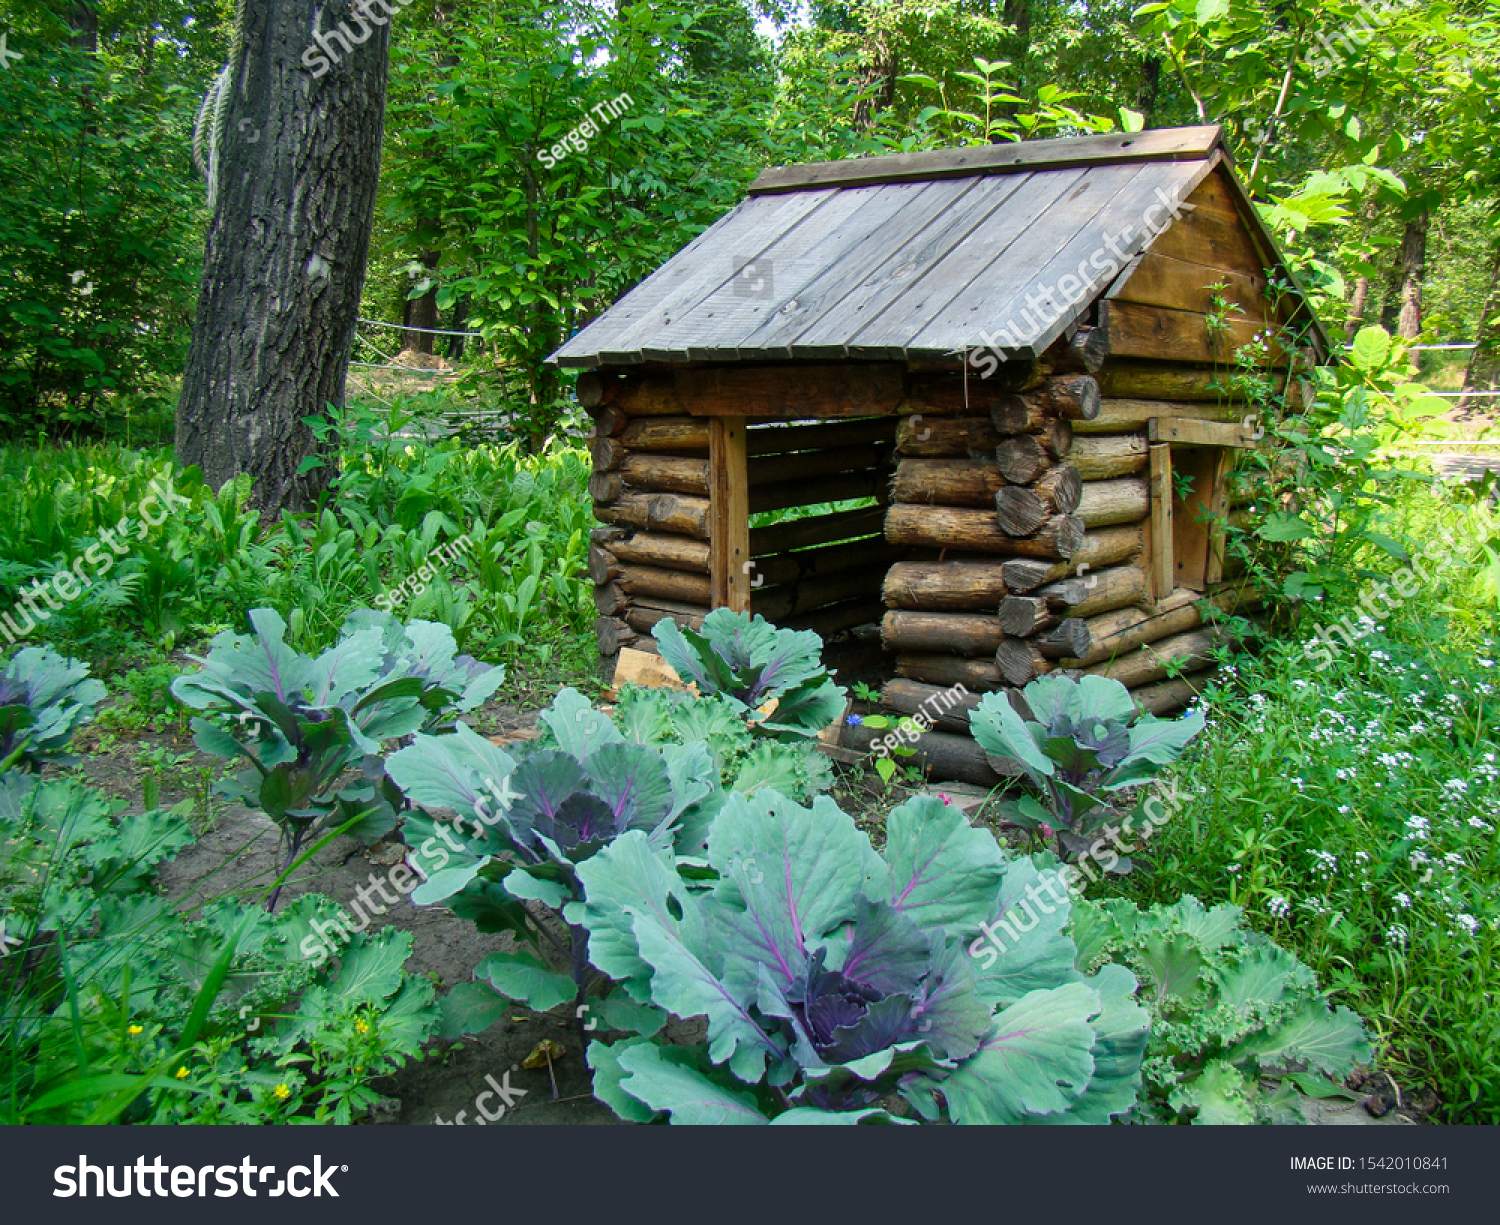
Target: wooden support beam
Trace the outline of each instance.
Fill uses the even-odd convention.
[[[752,590],[751,611],[779,624],[789,617],[810,613],[829,606],[855,600],[876,601],[878,588],[877,575],[861,570],[847,570],[826,574],[809,576],[786,586],[756,588]]]
[[[603,522],[708,540],[710,499],[640,492],[622,493],[613,503],[595,505],[595,515]]]
[[[1143,545],[1143,526],[1134,524],[1090,530],[1086,533],[1082,544],[1066,562],[1049,563],[1027,559],[1008,560],[1002,564],[1003,581],[1010,592],[1024,593],[1075,574],[1079,575],[1140,556]]]
[[[655,492],[670,492],[701,496],[709,496],[710,474],[710,462],[704,459],[644,452],[625,455],[620,471],[625,483],[634,488]]]
[[[760,557],[789,550],[861,538],[882,532],[886,513],[884,507],[872,506],[782,522],[750,530],[750,543],[753,556]]]
[[[1156,599],[1164,598],[1174,587],[1175,565],[1173,554],[1172,504],[1173,500],[1171,450],[1169,444],[1152,444],[1149,456],[1149,484],[1150,514],[1146,540],[1146,569],[1150,580],[1149,594]]]
[[[684,417],[658,417],[630,420],[619,436],[620,443],[628,449],[635,451],[662,451],[678,453],[707,452],[709,444],[709,423],[700,418]]]
[[[610,553],[621,562],[680,570],[706,575],[710,571],[710,547],[704,542],[681,536],[639,532],[621,536],[609,544]]]
[[[648,600],[639,600],[628,607],[623,615],[628,625],[639,634],[649,636],[653,627],[662,619],[671,618],[680,626],[695,629],[701,628],[703,619],[710,610],[705,607],[684,604],[677,602],[652,598]]]
[[[764,367],[740,367],[720,366],[678,371],[675,376],[676,394],[691,415],[804,419],[811,417],[860,417],[894,413],[904,394],[904,368],[897,363],[855,365],[799,365]]]
[[[804,480],[791,480],[751,487],[748,494],[749,511],[756,513],[807,505],[814,502],[828,502],[867,497],[881,497],[888,494],[889,475],[884,469],[869,469],[832,474],[815,483]]]
[[[1002,442],[1002,436],[988,418],[962,417],[934,417],[917,415],[902,418],[897,427],[896,440],[898,455],[936,457],[942,456],[987,457]]]
[[[672,375],[651,375],[642,377],[629,377],[621,380],[613,402],[631,418],[653,416],[682,416],[687,414],[687,409],[676,393]]]
[[[961,781],[992,788],[1002,786],[1008,780],[994,770],[982,748],[968,735],[932,731],[917,735],[911,756],[897,759],[903,762],[910,761],[922,767],[932,779]],[[877,742],[891,734],[889,729],[873,729],[866,726],[854,726],[845,729],[843,743],[858,752],[873,754]]]
[[[840,421],[804,423],[769,423],[753,427],[748,431],[747,450],[751,458],[827,448],[836,448],[893,443],[898,423],[892,416]]]
[[[1136,475],[1145,471],[1149,463],[1148,441],[1143,435],[1129,434],[1076,437],[1067,460],[1077,471],[1081,480],[1087,482]]]
[[[1210,327],[1210,315],[1151,307],[1116,300],[1098,304],[1100,322],[1094,336],[1104,335],[1105,350],[1112,358],[1144,358],[1205,364],[1233,365],[1239,348],[1253,343],[1257,335],[1267,330],[1266,321],[1235,316],[1218,321],[1222,326]],[[1269,358],[1274,365],[1289,365],[1292,357],[1272,340]]]
[[[1090,482],[1083,485],[1077,513],[1090,528],[1135,522],[1147,518],[1150,509],[1148,481],[1132,478],[1121,478],[1116,480]]]
[[[892,497],[897,502],[959,506],[992,506],[996,494],[1005,486],[998,464],[982,460],[952,458],[946,459],[902,458],[896,466]]]
[[[1111,360],[1102,367],[1097,376],[1104,399],[1101,408],[1101,417],[1089,425],[1097,428],[1100,421],[1109,418],[1112,399],[1155,401],[1210,401],[1216,404],[1245,399],[1246,392],[1231,387],[1232,371],[1223,369],[1213,370],[1196,369],[1158,361],[1133,361]]]
[[[997,664],[992,660],[965,659],[949,654],[912,654],[897,656],[896,672],[901,677],[947,688],[957,684],[971,691],[986,692],[1002,689],[1007,682]]]
[[[930,720],[936,730],[969,736],[971,712],[978,707],[981,698],[976,694],[956,691],[951,687],[940,687],[896,676],[885,683],[881,690],[881,705],[905,715],[914,715],[920,712]]]
[[[1252,431],[1242,423],[1228,424],[1183,418],[1153,417],[1148,422],[1148,438],[1151,443],[1171,443],[1181,445],[1198,445],[1233,448],[1254,448],[1258,445]]]
[[[710,505],[711,527],[709,534],[711,599],[712,607],[727,607],[736,612],[749,612],[751,607],[749,521],[749,488],[745,422],[742,417],[726,416],[713,418],[710,429]]]
[[[886,650],[901,653],[945,653],[971,657],[991,658],[1006,635],[997,617],[989,615],[892,610],[885,613],[881,624],[882,642]]]
[[[749,466],[749,480],[752,489],[793,481],[814,481],[837,474],[887,468],[893,450],[889,445],[870,444],[862,446],[830,447],[806,451],[767,456],[755,459]],[[816,495],[817,487],[810,491]]]

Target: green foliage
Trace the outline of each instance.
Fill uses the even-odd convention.
[[[1151,1015],[1151,1036],[1144,1068],[1147,1087],[1141,1109],[1159,1121],[1214,1124],[1297,1123],[1305,1121],[1298,1107],[1304,1091],[1316,1097],[1334,1096],[1357,1064],[1368,1064],[1374,1055],[1360,1018],[1346,1007],[1329,1008],[1312,973],[1301,961],[1260,934],[1243,928],[1240,907],[1225,903],[1207,910],[1190,894],[1171,905],[1140,909],[1125,899],[1075,904],[1074,935],[1080,946],[1079,969],[1086,973],[1108,960],[1122,960],[1142,983],[1141,1000]]]
[[[445,624],[469,652],[544,658],[591,627],[594,614],[584,571],[592,517],[585,489],[590,467],[584,451],[556,444],[539,456],[521,455],[518,445],[465,447],[453,441],[429,444],[398,436],[403,416],[349,412],[331,436],[338,440],[340,473],[333,498],[320,513],[263,527],[248,501],[249,481],[230,481],[214,497],[195,469],[177,470],[165,455],[102,445],[77,449],[0,449],[0,474],[10,495],[0,506],[0,606],[12,629],[103,661],[138,646],[140,637],[169,649],[179,641],[238,625],[256,607],[274,608],[288,621],[288,641],[307,652],[331,645],[351,611],[376,606]],[[77,568],[90,580],[70,598],[53,610],[37,598],[35,618],[18,602],[27,589]],[[163,488],[181,500],[158,513]]]
[[[1337,604],[1349,600],[1361,583],[1409,560],[1412,542],[1401,538],[1393,513],[1405,484],[1430,484],[1428,477],[1392,465],[1385,449],[1414,435],[1432,418],[1446,412],[1446,404],[1411,379],[1416,375],[1406,360],[1406,348],[1375,326],[1360,330],[1345,363],[1311,372],[1315,398],[1306,412],[1271,420],[1270,434],[1287,444],[1287,451],[1252,452],[1252,462],[1262,475],[1248,475],[1264,513],[1252,528],[1233,533],[1231,548],[1248,560],[1266,586],[1279,587],[1288,598]]]
[[[1457,1123],[1500,1119],[1500,1084],[1487,1051],[1500,1023],[1495,967],[1500,917],[1495,898],[1500,872],[1500,744],[1496,737],[1496,639],[1435,618],[1434,606],[1455,589],[1430,593],[1335,653],[1328,668],[1310,678],[1306,643],[1273,641],[1259,657],[1235,662],[1228,687],[1212,686],[1204,697],[1215,718],[1197,747],[1178,815],[1154,836],[1149,873],[1135,873],[1122,888],[1141,902],[1172,903],[1183,893],[1241,906],[1251,923],[1297,955],[1338,998],[1370,1020],[1384,1069],[1405,1085],[1431,1084],[1443,1104],[1441,1117]]]
[[[435,729],[455,712],[472,710],[488,698],[503,680],[504,670],[460,656],[446,627],[418,620],[405,626],[390,614],[366,610],[351,615],[338,643],[316,658],[297,652],[284,641],[286,624],[273,610],[259,609],[249,614],[254,636],[225,632],[215,637],[201,671],[180,677],[171,688],[181,702],[214,717],[193,719],[194,741],[203,752],[232,761],[243,756],[251,766],[221,788],[224,795],[262,809],[281,826],[288,845],[288,866],[302,844],[331,828],[354,828],[371,840],[395,827],[395,796],[382,776],[379,761],[385,743],[422,729]]]
[[[437,1021],[430,985],[407,979],[400,967],[410,951],[410,936],[388,931],[350,946],[333,981],[322,984],[302,949],[320,919],[325,929],[336,908],[324,898],[304,897],[278,915],[228,899],[215,900],[191,915],[180,913],[155,894],[152,871],[193,840],[180,816],[158,811],[131,814],[71,780],[44,781],[12,772],[0,778],[0,1115],[4,1123],[155,1122],[272,1122],[303,1114],[311,1121],[345,1121],[374,1098],[367,1082],[415,1056]]]
[[[173,52],[143,63],[138,31],[89,54],[70,40],[54,17],[10,9],[9,49],[20,57],[6,63],[0,99],[0,172],[9,205],[0,218],[0,328],[8,339],[0,361],[0,422],[13,434],[78,434],[128,424],[131,413],[170,403],[170,380],[178,371],[186,350],[201,240],[201,199],[185,171],[193,102],[191,82],[207,61],[194,55],[202,30],[184,30],[184,10],[169,0],[179,19],[160,8],[152,19],[177,25]]]
[[[804,809],[770,791],[753,800],[732,796],[711,827],[707,855],[716,878],[706,889],[684,874],[679,861],[640,832],[627,832],[578,868],[587,900],[568,906],[566,916],[589,931],[589,959],[637,1003],[659,1010],[642,1036],[588,1047],[596,1095],[628,1120],[667,1115],[673,1123],[850,1123],[941,1120],[961,1123],[1106,1122],[1134,1106],[1148,1027],[1130,973],[1114,965],[1087,979],[1074,968],[1066,899],[1010,948],[987,948],[984,936],[1039,880],[1031,860],[1012,857],[937,798],[915,799],[890,813],[883,858],[849,817],[826,799]],[[707,1045],[686,1049],[650,1039],[662,1015],[707,1018]]]
[[[1121,816],[1108,805],[1107,795],[1143,784],[1172,762],[1204,727],[1205,717],[1199,710],[1174,720],[1157,718],[1137,706],[1124,685],[1113,679],[1087,675],[1079,678],[1048,676],[1033,681],[1020,692],[1029,717],[1023,716],[1005,693],[985,694],[970,720],[974,737],[988,754],[1017,763],[1041,796],[1001,802],[1001,813],[1008,824],[1025,829],[1045,828],[1055,834],[1059,856],[1082,855],[1096,842],[1099,831],[1110,818]],[[1129,859],[1120,859],[1109,871],[1129,872]]]
[[[0,775],[11,769],[39,770],[44,764],[69,761],[65,750],[78,727],[92,718],[94,707],[107,693],[102,683],[89,678],[88,665],[63,657],[47,647],[26,647],[12,654],[0,672]]]
[[[719,608],[704,618],[701,632],[680,628],[670,619],[661,620],[652,631],[662,655],[683,683],[695,685],[700,694],[722,696],[747,718],[752,730],[780,738],[813,738],[843,712],[847,693],[834,683],[821,661],[822,641],[815,632],[780,629],[761,617]]]

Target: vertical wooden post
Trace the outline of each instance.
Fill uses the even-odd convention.
[[[1175,582],[1174,537],[1172,513],[1173,492],[1170,444],[1162,443],[1149,446],[1150,514],[1145,546],[1149,557],[1147,569],[1150,594],[1156,599],[1161,599],[1171,592]]]
[[[1209,585],[1222,581],[1225,561],[1226,529],[1229,502],[1228,482],[1237,458],[1234,449],[1226,447],[1220,449],[1213,468],[1210,487],[1205,502],[1207,511],[1210,516],[1208,556],[1204,581]]]
[[[713,417],[709,423],[710,461],[710,563],[712,603],[714,607],[727,607],[737,612],[749,612],[752,579],[748,565],[750,561],[746,424],[743,417]]]

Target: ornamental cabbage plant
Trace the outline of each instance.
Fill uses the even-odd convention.
[[[350,616],[337,643],[315,658],[301,653],[284,642],[286,623],[273,609],[251,611],[252,636],[227,631],[214,637],[201,671],[176,678],[171,691],[183,703],[210,716],[192,719],[195,745],[212,756],[247,759],[250,767],[219,788],[224,795],[265,811],[283,829],[289,867],[307,840],[330,828],[351,829],[372,840],[395,828],[400,797],[386,784],[381,759],[386,743],[411,733],[448,726],[453,711],[470,711],[485,701],[503,680],[504,671],[459,655],[448,627],[423,620],[404,625],[390,614],[361,609]]]
[[[626,832],[576,868],[586,897],[567,906],[566,916],[587,931],[590,961],[653,1019],[636,1037],[588,1045],[596,1095],[625,1120],[685,1123],[1104,1123],[1132,1109],[1149,1027],[1129,970],[1108,964],[1087,978],[1076,967],[1066,893],[998,957],[979,958],[984,932],[1040,887],[1033,861],[1012,855],[938,799],[920,796],[890,813],[884,854],[877,853],[852,819],[824,797],[804,809],[772,791],[750,797],[732,795],[712,824],[707,847],[711,884],[683,871],[671,852],[641,831]],[[706,1018],[705,1044],[686,1048],[645,1036],[671,1019]]]
[[[814,631],[794,631],[776,627],[763,618],[720,607],[704,617],[701,632],[680,628],[670,619],[661,620],[652,630],[662,656],[685,684],[693,684],[700,695],[722,695],[745,713],[754,731],[779,738],[812,738],[839,716],[846,705],[846,691],[833,682],[821,659],[822,641]]]
[[[1048,675],[1026,685],[1020,695],[1029,718],[1019,712],[1005,693],[986,694],[969,718],[973,736],[986,753],[1017,764],[1040,794],[1000,803],[1001,814],[1009,825],[1030,830],[1047,826],[1054,834],[1060,858],[1087,853],[1104,822],[1122,817],[1107,801],[1108,794],[1143,784],[1176,759],[1206,723],[1200,710],[1174,720],[1157,718],[1138,707],[1123,684],[1113,679],[1088,674],[1078,679]],[[1117,862],[1107,870],[1122,874],[1130,871],[1130,860],[1117,857]]]
[[[95,705],[107,695],[102,683],[89,677],[88,664],[62,656],[47,646],[23,648],[14,654],[0,671],[0,771],[19,769],[37,771],[46,763],[66,764],[72,760],[65,750],[75,730],[92,718]]]
[[[1114,958],[1124,960],[1143,982],[1142,998],[1153,1019],[1141,1112],[1156,1122],[1222,1124],[1282,1124],[1307,1121],[1300,1107],[1303,1097],[1347,1096],[1339,1084],[1360,1064],[1369,1064],[1374,1054],[1362,1019],[1348,1007],[1328,1005],[1310,968],[1262,934],[1244,927],[1241,907],[1226,903],[1207,909],[1190,894],[1172,904],[1140,909],[1127,898],[1078,903],[1074,918],[1081,970]]]
[[[564,905],[583,897],[578,873],[591,856],[629,832],[670,859],[699,851],[725,798],[714,761],[704,741],[655,746],[633,740],[575,690],[567,688],[539,718],[544,736],[509,753],[459,723],[453,736],[420,736],[386,762],[390,777],[418,810],[408,816],[402,832],[424,881],[410,895],[417,905],[441,902],[486,932],[510,931],[536,949],[490,954],[474,971],[479,982],[462,984],[444,1000],[449,1035],[483,1030],[517,1001],[543,1012],[571,999],[583,1010],[589,965],[587,932],[575,924],[569,927],[570,947],[564,951],[548,924],[526,907],[530,902],[561,917]],[[620,998],[595,1001],[593,1021],[640,1023],[646,1014]],[[538,954],[544,942],[569,963],[568,973],[554,971]]]

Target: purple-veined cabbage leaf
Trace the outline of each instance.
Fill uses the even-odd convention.
[[[1036,865],[1003,851],[988,832],[971,828],[958,810],[926,796],[891,812],[884,856],[836,805],[822,798],[806,809],[772,792],[751,799],[731,795],[709,833],[708,858],[719,879],[706,889],[684,877],[670,854],[639,832],[626,833],[577,868],[586,896],[564,912],[589,932],[591,962],[638,1000],[679,1018],[706,1017],[707,1049],[687,1056],[642,1037],[588,1047],[596,1095],[625,1118],[641,1121],[666,1113],[674,1122],[843,1123],[896,1121],[891,1103],[902,1098],[915,1118],[961,1122],[1100,1121],[1128,1112],[1134,1101],[1146,1037],[1145,1013],[1129,998],[1135,980],[1116,966],[1087,981],[1075,967],[1065,899],[998,953],[984,947],[982,932],[1040,887]]]
[[[659,621],[652,631],[662,655],[684,683],[695,684],[700,695],[720,694],[742,705],[756,730],[775,736],[813,737],[843,712],[847,693],[833,682],[821,660],[822,642],[816,632],[780,629],[761,617],[719,608],[705,616],[700,632],[680,628],[670,618]]]

